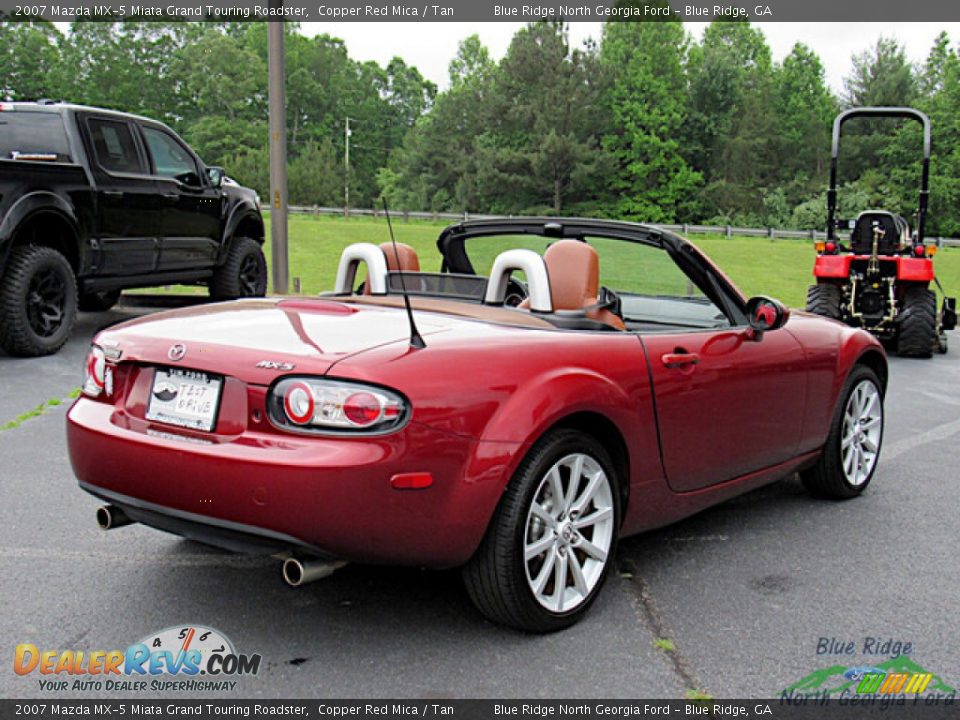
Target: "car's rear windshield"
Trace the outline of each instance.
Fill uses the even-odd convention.
[[[0,112],[0,159],[45,162],[72,163],[67,136],[62,116],[56,113],[14,110]]]

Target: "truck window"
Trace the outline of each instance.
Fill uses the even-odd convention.
[[[165,177],[180,179],[187,174],[197,174],[197,169],[192,157],[182,145],[177,140],[167,133],[155,128],[143,127],[144,136],[155,166],[156,174]]]
[[[69,163],[72,162],[65,128],[61,114],[56,113],[15,110],[0,112],[0,159]]]
[[[146,169],[137,150],[132,132],[128,122],[91,118],[88,125],[98,163],[102,168],[110,172],[134,174],[146,174]]]

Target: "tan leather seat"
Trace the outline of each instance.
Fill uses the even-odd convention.
[[[582,310],[597,304],[599,289],[599,259],[597,251],[585,242],[569,239],[552,243],[543,256],[550,282],[552,303],[554,311],[565,311]],[[606,308],[594,308],[586,311],[587,317],[621,330],[626,329],[623,320]],[[527,307],[526,300],[520,307]]]
[[[419,272],[420,268],[418,256],[415,250],[409,245],[402,243],[396,243],[396,250],[391,242],[384,242],[378,246],[384,254],[387,261],[388,271],[393,272],[401,271],[406,272]],[[369,284],[365,284],[364,289],[364,295],[370,295]]]
[[[420,268],[418,256],[415,250],[409,245],[402,243],[396,243],[396,250],[391,242],[384,242],[379,247],[385,254],[389,271],[419,272]]]

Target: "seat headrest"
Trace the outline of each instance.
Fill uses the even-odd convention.
[[[415,250],[409,245],[402,243],[396,243],[395,250],[392,242],[385,242],[379,246],[386,258],[389,271],[419,272],[420,268],[418,256]]]
[[[550,245],[543,256],[549,276],[553,308],[557,310],[578,310],[596,302],[599,286],[599,260],[597,251],[585,242],[569,239],[564,239]]]

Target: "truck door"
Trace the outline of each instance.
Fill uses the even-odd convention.
[[[185,144],[164,128],[141,123],[140,127],[148,150],[152,172],[161,189],[162,209],[162,237],[159,264],[161,270],[197,269],[212,266],[216,261],[220,240],[223,199],[221,189],[212,187],[201,164]]]
[[[127,276],[151,272],[155,269],[160,237],[160,205],[157,183],[148,173],[146,156],[136,137],[134,129],[129,120],[110,116],[87,116],[80,121],[86,128],[90,168],[95,181],[97,239],[100,251],[95,253],[98,276]]]

